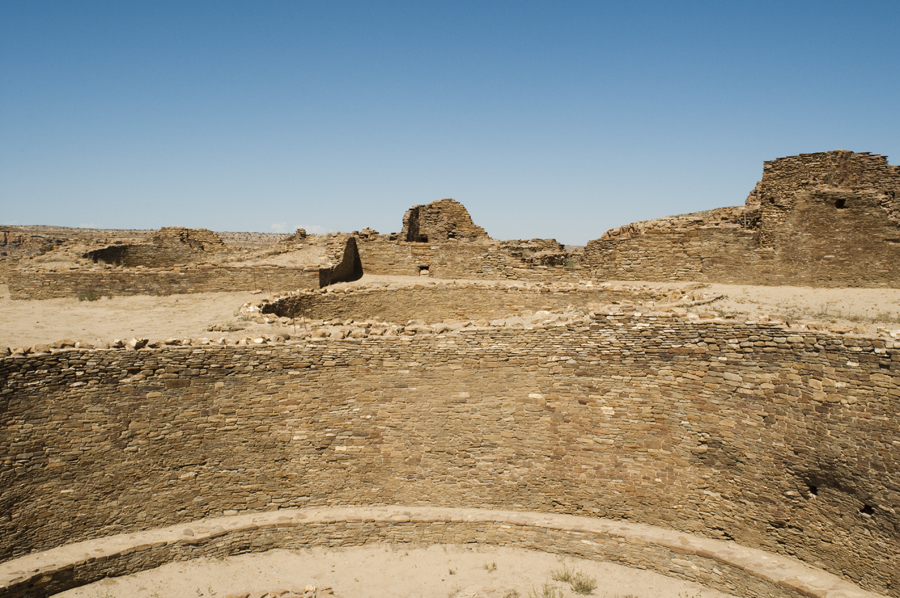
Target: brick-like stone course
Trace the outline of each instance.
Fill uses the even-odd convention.
[[[320,285],[320,268],[244,267],[201,265],[166,269],[125,269],[105,267],[58,272],[34,269],[20,269],[9,271],[7,278],[11,299],[17,300],[79,297],[89,292],[99,295],[121,296],[126,295],[163,295],[261,289],[271,291],[290,289],[318,289]]]
[[[551,266],[533,263],[523,256],[516,245],[509,246],[507,242],[494,241],[473,243],[450,241],[420,243],[392,240],[385,234],[367,239],[360,239],[359,251],[364,271],[371,274],[416,276],[426,269],[431,277],[443,279],[504,279],[553,282],[587,280],[591,279],[591,272],[581,267],[580,262],[574,259]]]
[[[0,360],[0,513],[0,542],[5,560],[76,541],[221,515],[286,508],[393,504],[543,511],[646,523],[791,555],[875,591],[898,597],[900,470],[898,466],[900,351],[890,340],[849,338],[814,332],[791,333],[775,326],[605,314],[584,325],[530,331],[486,330],[441,335],[300,343],[262,347],[193,347],[132,351],[74,351]]]
[[[415,206],[404,214],[401,238],[406,241],[415,242],[438,242],[450,239],[464,239],[469,241],[490,239],[484,229],[474,224],[471,217],[465,207],[460,203],[452,199],[447,198],[424,205]]]
[[[637,223],[609,231],[600,239],[589,242],[584,251],[584,263],[596,279],[670,281],[701,281],[730,283],[783,285],[900,287],[900,188],[900,167],[888,165],[886,157],[840,150],[780,158],[764,163],[763,176],[742,207],[721,209]]]

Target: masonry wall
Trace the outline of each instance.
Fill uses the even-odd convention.
[[[451,238],[472,240],[489,238],[484,229],[479,226],[475,225],[465,207],[457,201],[448,198],[436,201],[426,205],[416,205],[404,214],[401,238],[406,241],[419,242],[430,242],[445,241]]]
[[[330,320],[353,319],[357,321],[371,320],[403,323],[420,318],[429,324],[457,320],[486,320],[511,317],[527,311],[534,312],[541,310],[559,311],[575,305],[591,308],[600,304],[623,300],[632,301],[642,297],[657,298],[650,293],[643,295],[635,290],[613,291],[608,289],[586,290],[549,289],[535,290],[514,287],[506,288],[480,288],[476,286],[433,286],[415,285],[414,287],[341,294],[308,293],[281,298],[264,306],[262,312],[285,317]]]
[[[82,539],[237,512],[292,507],[393,504],[498,508],[601,516],[665,526],[797,556],[876,591],[900,596],[900,558],[899,351],[891,341],[846,338],[814,333],[790,334],[776,327],[608,315],[588,326],[530,331],[499,330],[399,339],[303,343],[263,349],[248,347],[72,352],[0,361],[0,514],[2,559]]]
[[[112,245],[88,252],[83,256],[97,263],[113,264],[131,268],[139,266],[149,268],[170,268],[174,266],[210,261],[218,257],[214,249],[209,250],[195,249],[186,244],[180,245],[125,244],[121,245]]]
[[[900,287],[900,189],[900,168],[888,165],[885,156],[838,151],[782,158],[764,163],[763,178],[749,196],[745,207],[714,210],[692,219],[684,215],[618,228],[591,242],[585,248],[584,262],[594,278],[659,281],[698,281],[774,285]]]
[[[275,267],[200,267],[179,268],[168,270],[156,270],[99,268],[90,270],[82,269],[64,272],[19,269],[8,272],[7,281],[12,299],[40,299],[76,297],[91,292],[101,295],[163,295],[210,292],[224,292],[260,289],[271,291],[319,288],[319,269],[299,269]]]
[[[422,243],[377,239],[359,241],[359,251],[364,271],[371,274],[416,276],[426,269],[429,276],[444,279],[458,278],[487,279],[506,279],[536,281],[572,281],[583,280],[590,277],[590,272],[573,262],[570,266],[535,266],[527,264],[521,259],[504,250],[498,242],[474,242],[446,241],[439,243]]]
[[[693,226],[686,224],[652,231],[628,238],[602,239],[590,242],[585,248],[584,265],[590,272],[590,277],[601,280],[641,280],[661,282],[672,281],[702,281],[750,284],[763,284],[760,272],[765,271],[770,260],[756,252],[758,233],[735,226]]]

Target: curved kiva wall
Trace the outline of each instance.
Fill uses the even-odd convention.
[[[589,326],[528,331],[481,330],[448,335],[302,343],[271,347],[194,347],[133,351],[72,351],[0,361],[0,459],[0,558],[9,559],[77,541],[244,512],[349,505],[395,505],[478,508],[580,515],[650,524],[794,556],[869,589],[900,597],[900,419],[898,415],[900,350],[887,341],[785,331],[764,325],[602,315]]]

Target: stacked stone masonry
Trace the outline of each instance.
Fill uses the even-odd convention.
[[[463,278],[482,279],[506,279],[530,281],[574,281],[591,279],[591,272],[581,267],[577,256],[568,256],[556,264],[548,265],[532,262],[530,252],[522,252],[522,242],[499,242],[469,243],[454,241],[419,243],[391,240],[384,235],[375,238],[359,240],[359,251],[364,271],[371,274],[416,276],[425,272],[431,277],[443,279]]]
[[[307,269],[274,267],[237,267],[200,265],[165,269],[127,269],[98,267],[90,270],[81,269],[64,272],[20,269],[9,273],[7,280],[11,299],[41,299],[77,297],[92,293],[99,296],[148,295],[163,295],[261,289],[271,291],[285,289],[316,289],[320,287],[320,268]]]
[[[569,250],[552,239],[497,241],[490,239],[457,201],[447,199],[412,208],[404,217],[403,232],[384,236],[367,229],[358,234],[359,262],[351,271],[380,275],[423,275],[439,278],[507,279],[528,281],[637,280],[661,282],[691,281],[773,285],[900,287],[900,181],[900,167],[890,166],[884,156],[840,151],[779,158],[764,164],[763,178],[741,206],[638,222],[611,230],[582,249]],[[158,277],[145,281],[136,266],[159,267],[205,262],[224,247],[209,230],[170,228],[156,233],[149,243],[114,244],[88,253],[97,261],[128,267],[137,290],[162,286]],[[18,268],[7,275],[19,298],[67,297],[67,288],[104,285],[107,278],[85,270],[37,273]],[[204,290],[234,287],[233,273],[226,268],[205,273],[209,280],[221,274],[222,282],[208,281]],[[338,263],[349,235],[319,240]],[[114,289],[99,288],[101,294],[130,294],[125,284]],[[20,252],[29,244],[14,239],[6,242]],[[288,282],[278,290],[298,288]]]
[[[150,235],[149,243],[119,243],[88,251],[83,257],[90,259],[94,262],[128,267],[167,268],[177,265],[209,262],[211,255],[224,250],[226,246],[217,234],[207,229],[196,229],[180,227],[164,227]]]
[[[764,164],[763,177],[741,208],[727,208],[633,224],[610,231],[585,247],[584,263],[594,277],[604,279],[667,281],[693,280],[725,283],[830,286],[900,287],[900,167],[890,166],[884,156],[836,151],[781,158]]]
[[[515,286],[503,288],[471,285],[433,286],[415,285],[410,288],[401,288],[385,291],[378,289],[343,294],[310,292],[293,294],[263,303],[259,310],[264,314],[274,314],[281,317],[339,321],[349,319],[357,321],[374,320],[403,323],[420,319],[427,324],[458,320],[490,320],[528,311],[561,311],[574,305],[587,306],[623,300],[631,301],[638,297],[658,297],[647,290],[644,294],[631,290],[614,290],[603,288],[593,290],[548,288],[528,289]]]
[[[538,330],[474,330],[452,334],[343,341],[305,341],[265,347],[192,347],[131,351],[73,351],[0,360],[2,430],[0,436],[0,558],[8,559],[82,540],[237,513],[348,505],[409,505],[539,511],[650,524],[797,557],[870,590],[900,597],[900,491],[899,348],[890,340],[851,338],[750,323],[704,322],[610,313],[596,315],[589,324]]]
[[[199,264],[165,268],[114,268],[108,265],[62,271],[22,268],[9,272],[7,278],[11,299],[40,299],[93,296],[148,295],[163,295],[260,289],[272,292],[283,290],[316,289],[337,282],[358,280],[363,274],[355,239],[344,235],[333,247],[336,265],[310,268],[296,268],[276,266],[232,266],[212,264]]]
[[[472,241],[490,239],[484,229],[474,224],[467,210],[462,204],[452,199],[444,199],[425,205],[415,206],[406,212],[403,218],[402,239],[411,242],[441,242],[450,239],[458,239]]]

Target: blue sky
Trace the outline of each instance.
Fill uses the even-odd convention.
[[[292,2],[172,1],[58,2],[0,0],[0,223],[139,228],[179,225],[224,230],[358,230],[367,225],[381,232],[398,231],[406,208],[450,196],[466,204],[475,221],[497,239],[549,237],[581,245],[612,227],[633,221],[742,203],[761,175],[763,161],[804,152],[845,149],[889,155],[890,164],[900,164],[900,1],[625,2]]]

